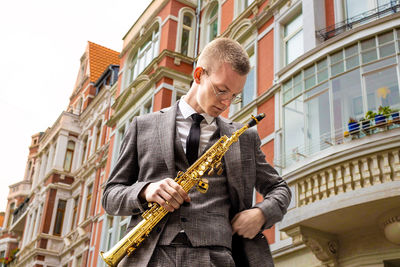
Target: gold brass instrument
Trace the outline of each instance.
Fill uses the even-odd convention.
[[[265,117],[264,112],[255,117],[253,116],[249,122],[240,129],[234,132],[230,138],[225,135],[223,136],[211,147],[194,163],[184,172],[178,172],[177,177],[173,180],[177,182],[187,193],[193,186],[197,185],[197,189],[202,193],[206,193],[208,186],[208,181],[202,177],[207,171],[210,176],[216,169],[218,175],[222,175],[222,165],[221,161],[223,156],[228,150],[231,145],[238,140],[239,136],[249,128],[259,123],[259,121]],[[149,209],[142,214],[143,220],[135,226],[135,227],[107,252],[99,252],[104,261],[110,266],[116,266],[125,256],[133,253],[145,239],[156,225],[168,212],[165,208],[156,203],[149,203]]]

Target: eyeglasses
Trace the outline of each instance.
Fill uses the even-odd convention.
[[[228,100],[232,102],[230,103],[236,104],[240,103],[242,100],[241,95],[232,94],[234,95],[230,96],[230,91],[223,91],[217,88],[216,87],[212,82],[210,79],[207,79],[210,83],[216,96],[220,101],[224,101]],[[208,73],[205,69],[203,69],[208,78],[210,77]]]

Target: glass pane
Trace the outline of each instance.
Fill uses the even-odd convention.
[[[305,79],[305,90],[306,90],[312,87],[316,84],[315,80],[315,76],[314,75],[309,78]]]
[[[127,228],[127,224],[123,224],[120,228],[120,235],[119,240],[121,240],[125,235],[126,230]]]
[[[319,71],[325,68],[327,68],[327,59],[323,59],[325,60],[322,60],[317,63],[317,70]]]
[[[315,70],[314,65],[304,70],[304,77],[306,78],[315,73]]]
[[[367,50],[371,48],[376,47],[375,38],[375,37],[372,38],[361,42],[361,47],[362,51]]]
[[[329,104],[329,92],[327,91],[317,97],[313,98],[305,103],[306,121],[306,130],[307,128],[306,143],[307,147],[306,152],[308,154],[312,154],[321,150],[325,148],[327,145],[325,141],[330,141],[331,125],[330,121],[330,117]]]
[[[328,70],[326,69],[318,73],[318,83],[319,83],[328,79]]]
[[[183,22],[184,25],[191,27],[191,24],[192,20],[190,16],[186,15],[184,15]]]
[[[215,7],[211,10],[210,14],[210,18],[213,18],[217,13],[218,7],[216,4]]]
[[[285,26],[284,32],[284,36],[287,37],[287,36],[292,34],[298,30],[298,29],[302,28],[303,23],[302,18],[302,14],[300,14],[289,23]]]
[[[215,20],[215,21],[210,24],[209,41],[212,41],[217,36],[218,28],[218,23],[216,19]]]
[[[393,32],[391,31],[386,33],[385,33],[378,36],[378,42],[380,45],[394,40]]]
[[[340,63],[337,63],[331,66],[331,75],[334,76],[340,73],[344,72],[344,66],[343,62],[338,62]]]
[[[363,0],[363,2],[364,3],[360,4],[360,0],[346,0],[346,6],[347,14],[347,18],[351,18],[357,15],[359,15],[367,11],[375,8],[375,0]]]
[[[368,65],[363,68],[364,72],[368,72],[382,68],[386,66],[388,66],[396,63],[396,58],[394,57],[390,57],[392,58],[388,58],[375,63],[371,64]]]
[[[320,85],[305,93],[305,99],[307,99],[323,91],[328,89],[329,88],[329,84],[327,82],[325,83]]]
[[[399,89],[398,84],[396,69],[395,67],[391,67],[386,69],[382,70],[366,75],[365,78],[366,89],[368,97],[367,99],[368,103],[368,110],[372,110],[376,111],[379,106],[388,106],[397,108],[400,107]]]
[[[71,170],[72,156],[73,155],[72,151],[67,151],[65,157],[64,165],[64,169],[65,171],[69,171]]]
[[[254,99],[255,93],[254,94],[255,89],[254,78],[255,72],[255,68],[253,67],[248,74],[246,82],[242,92],[242,106],[244,106],[251,102]]]
[[[296,99],[284,107],[284,123],[285,151],[285,159],[286,167],[290,166],[292,163],[298,159],[298,154],[295,153],[297,152],[301,153],[304,148],[304,110],[302,96],[301,96]]]
[[[294,60],[301,55],[302,55],[303,51],[303,31],[301,30],[289,40],[287,41],[286,46],[286,64],[288,64]]]
[[[283,99],[284,103],[285,103],[292,99],[293,95],[293,91],[292,90],[285,92],[283,95]]]
[[[340,52],[335,53],[330,56],[331,62],[331,64],[333,64],[342,60],[343,58],[343,53],[342,51],[338,51]]]
[[[384,57],[395,54],[395,47],[394,43],[389,43],[389,44],[382,46],[379,48],[380,56],[381,58]]]
[[[335,135],[337,138],[341,139],[343,135],[343,128],[347,123],[350,117],[358,119],[363,116],[363,107],[354,107],[357,103],[357,98],[362,97],[360,75],[360,69],[355,69],[355,70],[340,76],[332,80],[333,104]]]
[[[374,50],[370,50],[372,51],[362,53],[362,62],[363,64],[373,61],[377,59],[377,52],[374,48]]]
[[[291,89],[292,83],[291,78],[290,80],[284,83],[283,86],[283,91],[285,92],[290,89]]]
[[[346,60],[346,70],[352,69],[353,68],[359,66],[359,59],[358,55],[351,57],[347,59]]]
[[[296,96],[300,94],[300,92],[301,94],[303,90],[302,89],[302,85],[301,83],[296,85],[295,85],[293,89],[294,96]]]
[[[346,58],[356,54],[358,53],[358,46],[356,43],[355,45],[345,48],[345,56]]]
[[[184,55],[188,55],[188,51],[189,39],[190,31],[186,29],[183,29],[182,32],[181,49],[181,53]]]

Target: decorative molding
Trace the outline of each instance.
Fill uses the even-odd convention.
[[[308,227],[304,226],[298,226],[285,231],[293,240],[293,245],[298,245],[305,244],[321,262],[325,267],[335,267],[339,266],[337,261],[338,255],[339,245],[337,236]]]

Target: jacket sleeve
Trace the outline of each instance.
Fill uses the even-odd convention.
[[[145,208],[145,203],[141,202],[139,198],[139,194],[141,191],[149,182],[142,182],[138,181],[139,169],[137,147],[137,125],[138,123],[136,117],[135,117],[122,142],[118,159],[111,172],[105,187],[103,194],[102,203],[103,207],[108,214],[113,215],[125,216],[134,215],[143,212]]]
[[[276,223],[282,220],[283,217],[286,212],[291,199],[291,193],[287,183],[283,180],[272,166],[266,162],[265,155],[261,150],[261,141],[256,131],[254,131],[256,140],[254,150],[255,150],[256,172],[256,190],[265,198],[260,202],[254,205],[262,210],[267,222],[263,225],[263,230],[272,227]]]

